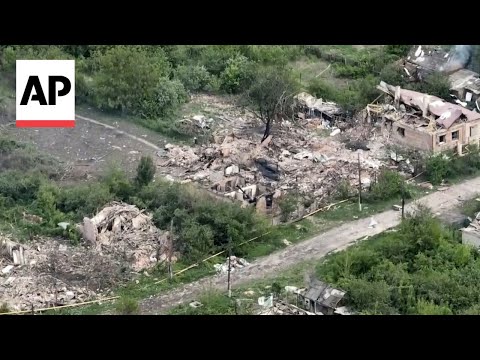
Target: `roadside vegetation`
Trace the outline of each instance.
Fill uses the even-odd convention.
[[[480,254],[474,249],[461,243],[460,232],[441,224],[427,208],[418,208],[416,212],[408,215],[397,228],[380,234],[340,252],[330,255],[318,262],[306,262],[271,278],[245,285],[235,290],[233,298],[246,298],[246,291],[254,292],[253,301],[259,296],[268,295],[273,291],[273,283],[282,290],[286,285],[304,287],[304,274],[313,272],[315,276],[346,291],[346,305],[359,314],[458,315],[479,315],[480,311],[478,306],[480,269]],[[203,306],[192,310],[185,305],[173,309],[170,313],[193,314],[215,314],[232,313],[235,308],[233,300],[221,294],[198,297]]]

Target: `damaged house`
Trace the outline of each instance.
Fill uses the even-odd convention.
[[[313,314],[333,315],[336,313],[336,309],[342,305],[342,301],[346,293],[345,291],[337,289],[326,283],[315,279],[310,284],[309,288],[305,291],[298,294],[298,302],[305,310],[315,313]]]
[[[368,107],[368,117],[374,115],[377,121],[382,122],[382,130],[393,142],[426,151],[437,152],[456,148],[459,154],[463,153],[464,146],[472,143],[479,144],[480,138],[480,113],[469,110],[459,105],[448,103],[437,97],[397,87],[381,82],[377,88],[389,96],[393,104],[385,104],[379,107]]]
[[[446,51],[442,47],[429,45],[420,45],[412,48],[404,62],[404,69],[409,78],[421,81],[429,74],[433,72],[440,72],[448,75],[450,83],[450,90],[457,103],[465,107],[472,102],[472,108],[477,108],[480,112],[480,107],[478,99],[480,95],[480,75],[472,70],[467,68],[471,60],[472,54],[472,50],[470,45],[457,45],[450,51]]]

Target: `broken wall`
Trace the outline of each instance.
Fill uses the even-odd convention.
[[[404,123],[393,122],[386,120],[383,125],[388,133],[389,133],[390,139],[399,144],[404,146],[418,148],[416,149],[427,151],[433,151],[433,136],[431,133],[419,131]]]
[[[444,129],[436,131],[433,135],[433,152],[439,152],[452,149],[457,149],[458,145],[465,143],[465,123],[453,126],[448,129]]]
[[[462,243],[467,245],[471,245],[477,248],[480,248],[480,234],[479,234],[475,232],[462,231]]]

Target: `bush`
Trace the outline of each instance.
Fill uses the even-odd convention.
[[[240,54],[241,46],[233,45],[209,45],[201,48],[199,54],[199,64],[205,66],[208,71],[212,74],[218,76],[225,70],[227,66],[230,59],[236,57]]]
[[[61,60],[74,59],[71,55],[66,53],[61,47],[52,45],[12,45],[14,46],[9,46],[3,49],[0,61],[4,72],[13,73],[15,68],[17,59],[28,60]]]
[[[117,313],[121,315],[134,315],[138,314],[140,310],[138,302],[135,299],[126,297],[123,297],[118,300],[117,300],[115,305]]]
[[[211,83],[212,77],[204,66],[200,66],[196,65],[191,66],[179,65],[175,70],[175,78],[179,80],[187,90],[195,92],[195,91],[199,91],[206,90]]]
[[[160,78],[168,76],[170,72],[170,68],[166,58],[161,52],[154,55],[142,46],[122,46],[110,47],[103,52],[96,50],[92,57],[94,67],[93,82],[93,100],[95,104],[101,108],[115,110],[120,110],[138,115],[142,113],[144,100],[155,98],[155,93],[158,88],[158,82]]]
[[[177,80],[170,80],[165,77],[159,78],[159,80],[152,94],[142,100],[140,108],[135,111],[136,114],[148,119],[155,119],[162,118],[162,120],[171,120],[182,104],[188,101],[188,95],[182,83]]]
[[[221,84],[221,88],[228,93],[238,93],[244,90],[251,83],[253,76],[253,66],[251,62],[243,55],[237,55],[227,61],[226,67],[220,76]]]
[[[114,199],[114,195],[110,193],[108,186],[101,183],[92,183],[88,184],[85,184],[61,188],[60,191],[57,202],[57,208],[64,213],[71,213],[79,220],[86,216],[92,216],[101,208],[106,204]]]
[[[0,307],[0,314],[2,314],[9,313],[10,311],[10,310],[7,303],[2,303],[2,305]]]
[[[402,196],[402,192],[405,192],[405,198],[409,198],[410,194],[406,186],[404,178],[398,173],[394,171],[388,170],[384,170],[380,172],[380,173],[375,184],[374,183],[370,192],[366,197],[366,201],[380,201],[387,200]]]
[[[142,187],[147,185],[153,181],[156,169],[153,159],[149,156],[142,156],[139,164],[137,168],[136,182],[138,186]]]
[[[439,154],[434,154],[430,156],[426,159],[425,169],[427,178],[433,185],[437,185],[441,183],[450,173],[451,153],[445,154],[447,153],[441,153]]]
[[[399,57],[403,57],[407,55],[410,50],[412,46],[413,45],[386,45],[385,48],[385,52],[389,54],[395,55]]]
[[[6,171],[0,174],[0,194],[7,198],[9,198],[16,202],[24,203],[28,203],[36,199],[36,195],[43,179],[38,175],[26,175],[25,173],[14,171]]]
[[[287,222],[294,211],[297,210],[298,200],[297,196],[296,196],[292,194],[288,194],[287,196],[283,197],[279,200],[279,205],[281,212],[281,221],[283,222]]]
[[[122,170],[118,168],[112,167],[107,172],[102,181],[108,188],[110,192],[123,201],[128,201],[133,194],[134,188],[131,183]]]
[[[448,76],[442,73],[436,72],[429,75],[422,81],[415,83],[411,86],[411,89],[420,92],[439,97],[448,101],[452,100],[451,99],[450,92],[450,82]]]

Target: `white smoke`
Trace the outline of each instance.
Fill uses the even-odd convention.
[[[448,73],[451,73],[464,68],[468,66],[472,58],[473,48],[472,50],[472,45],[455,45],[455,47],[445,66],[440,67],[440,71]]]

